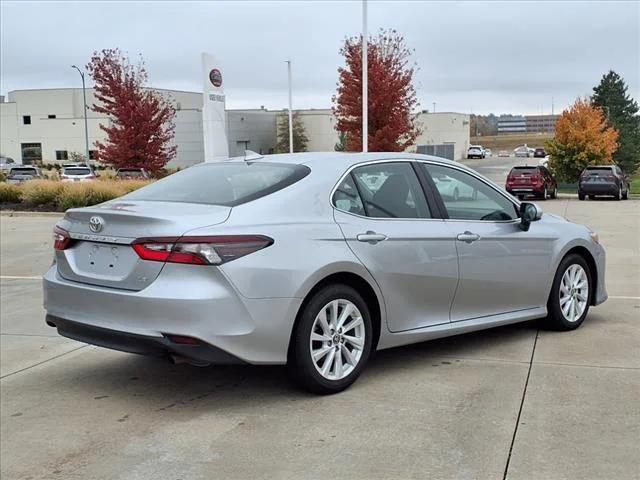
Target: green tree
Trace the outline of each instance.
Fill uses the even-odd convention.
[[[300,115],[298,112],[293,112],[292,118],[293,120],[293,152],[303,152],[307,151],[307,147],[308,139],[304,125]],[[278,121],[278,132],[276,149],[277,153],[289,153],[289,117],[288,113],[280,114]]]
[[[348,132],[344,131],[345,132],[338,132],[338,142],[335,144],[334,149],[335,151],[342,152],[347,150]]]
[[[640,119],[638,103],[627,93],[627,86],[622,78],[615,72],[611,70],[603,76],[599,84],[593,88],[594,94],[591,99],[593,105],[602,108],[609,124],[619,132],[619,148],[612,158],[626,173],[633,173],[640,165]]]

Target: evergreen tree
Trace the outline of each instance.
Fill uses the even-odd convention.
[[[299,113],[297,112],[293,112],[293,152],[303,152],[307,151],[307,147],[308,139],[305,128]],[[289,117],[288,112],[279,116],[277,129],[278,133],[277,137],[278,137],[276,148],[277,153],[289,153]]]
[[[627,94],[627,86],[622,78],[612,70],[603,76],[599,84],[594,89],[594,94],[591,99],[593,105],[602,108],[609,124],[619,132],[619,147],[612,159],[627,173],[633,173],[640,165],[640,119],[638,103]]]

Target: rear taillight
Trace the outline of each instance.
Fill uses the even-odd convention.
[[[232,236],[215,236],[201,237],[189,236],[177,238],[144,238],[135,240],[132,246],[141,259],[145,260],[172,263],[207,265],[219,265],[257,251],[269,246],[274,242],[271,238],[260,235],[236,235]]]
[[[73,241],[68,232],[65,230],[55,225],[53,230],[54,250],[64,250],[70,247]]]

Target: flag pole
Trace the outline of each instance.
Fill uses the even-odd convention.
[[[289,113],[288,111],[289,120],[288,124],[289,128],[289,153],[294,153],[293,146],[293,135],[292,112],[292,87],[291,64],[291,60],[287,60],[288,76],[288,89]]]
[[[368,150],[368,44],[367,21],[367,0],[363,0],[362,5],[362,151],[366,153]]]

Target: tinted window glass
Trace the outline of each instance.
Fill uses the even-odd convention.
[[[364,207],[367,216],[379,218],[431,218],[430,212],[418,179],[410,163],[394,162],[368,165],[356,168],[352,173],[357,185]]]
[[[232,162],[234,163],[201,164],[174,174],[122,197],[124,199],[133,200],[198,203],[232,206],[241,204],[269,194],[286,187],[306,176],[311,171],[308,167],[300,165],[248,162]]]
[[[333,199],[333,203],[339,210],[360,215],[365,215],[363,204],[351,175],[348,175],[343,182],[339,185],[334,194]]]
[[[514,174],[523,174],[534,175],[538,173],[538,169],[535,167],[514,167],[511,173]]]
[[[425,168],[431,176],[444,203],[450,219],[495,221],[516,219],[518,217],[516,207],[512,202],[488,185],[469,174],[456,169],[437,165],[423,164]]]
[[[91,170],[88,168],[66,168],[63,170],[63,174],[68,175],[87,175],[91,174]]]
[[[10,175],[37,175],[38,171],[34,168],[30,168],[26,167],[28,168],[12,168],[10,171]]]

